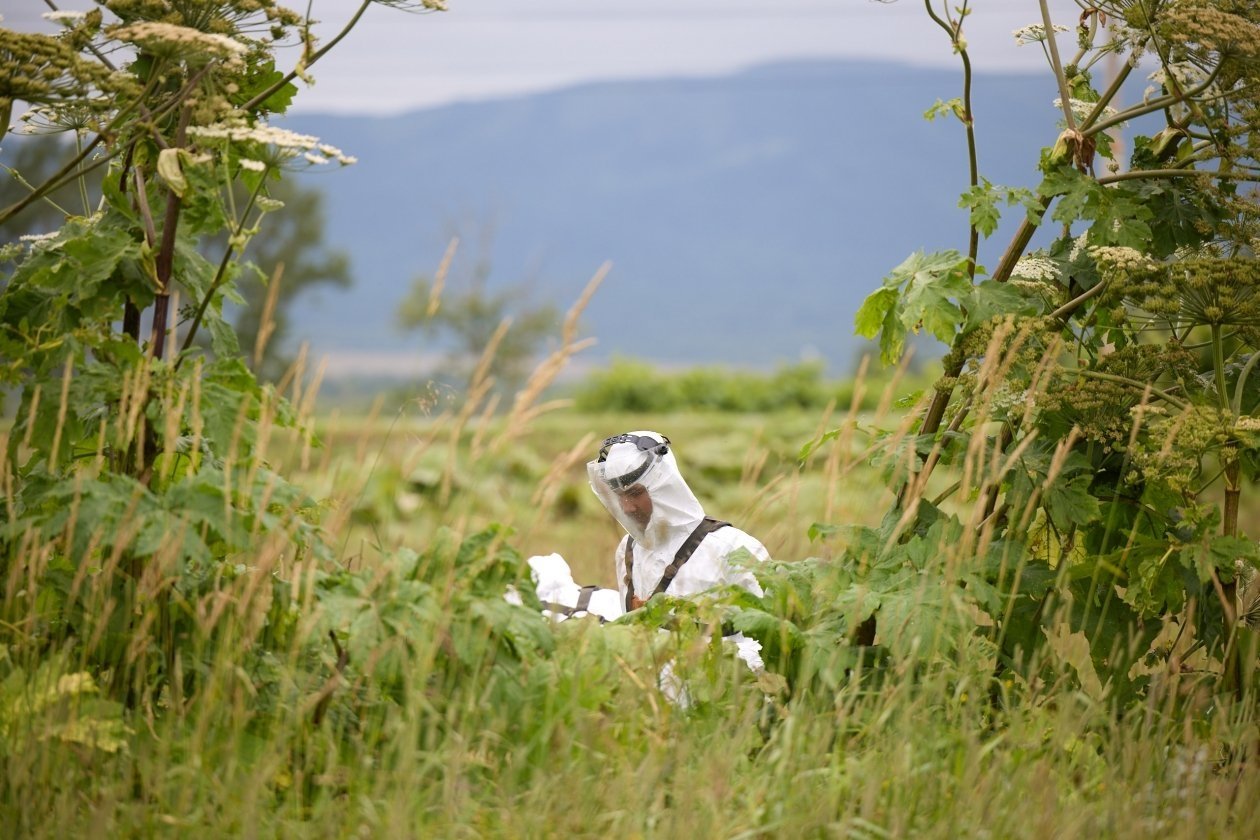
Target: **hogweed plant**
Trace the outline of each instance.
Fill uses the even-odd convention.
[[[930,110],[959,117],[966,132],[971,185],[959,202],[969,213],[966,253],[916,254],[894,269],[856,314],[859,334],[878,338],[886,361],[899,357],[908,333],[925,330],[950,346],[942,377],[920,407],[912,445],[902,447],[888,473],[897,498],[880,532],[866,531],[847,548],[856,569],[870,581],[887,564],[901,569],[922,551],[961,545],[970,553],[946,574],[976,611],[975,631],[993,645],[995,677],[1041,680],[1044,665],[1079,647],[1090,654],[1073,665],[1119,709],[1154,700],[1194,657],[1196,678],[1214,686],[1215,702],[1192,701],[1196,713],[1210,714],[1231,696],[1255,698],[1254,586],[1260,553],[1239,512],[1260,465],[1260,388],[1253,373],[1260,354],[1260,284],[1257,133],[1260,121],[1260,13],[1254,3],[1231,0],[1126,0],[1080,3],[1080,17],[1056,23],[1044,3],[1027,3],[1033,22],[1013,34],[1018,44],[1042,47],[1062,131],[1037,153],[1041,182],[1033,189],[996,186],[980,175],[965,28],[972,5],[925,2],[927,13],[946,33],[964,68],[964,96]],[[905,618],[874,599],[854,613],[866,642],[895,635]],[[991,273],[977,263],[977,242],[997,232],[1005,205],[1017,209],[1013,237]],[[1140,74],[1150,81],[1138,100],[1124,103],[1121,95]],[[1034,234],[1044,227],[1054,237],[1048,246],[1029,251]],[[1118,130],[1131,152],[1122,159]]]
[[[242,303],[235,284],[255,268],[240,255],[282,205],[268,196],[272,185],[293,169],[353,164],[354,159],[328,143],[267,124],[286,109],[314,64],[351,29],[370,4],[365,2],[329,44],[316,43],[307,18],[270,0],[107,1],[84,13],[54,10],[45,16],[61,26],[55,36],[0,29],[0,129],[37,135],[26,142],[50,142],[66,131],[75,138],[72,154],[46,182],[31,183],[11,172],[26,194],[0,211],[0,220],[12,221],[65,184],[78,182],[81,207],[66,210],[61,229],[5,245],[0,256],[8,268],[0,285],[0,385],[19,397],[0,457],[6,504],[0,539],[0,601],[4,643],[13,662],[38,651],[66,649],[88,673],[107,682],[108,695],[135,707],[192,689],[202,666],[188,658],[215,627],[213,602],[244,569],[255,583],[289,580],[305,562],[325,556],[316,504],[268,466],[267,442],[272,426],[293,426],[298,414],[283,394],[257,383],[222,312],[226,302]],[[286,73],[276,68],[277,48],[287,44],[300,46],[298,65]],[[418,11],[442,8],[439,0],[381,2]]]

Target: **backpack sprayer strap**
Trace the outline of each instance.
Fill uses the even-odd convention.
[[[627,538],[625,553],[625,572],[624,581],[626,589],[625,608],[628,613],[638,607],[652,596],[666,592],[678,572],[691,557],[704,539],[711,533],[723,527],[730,526],[729,522],[717,520],[711,517],[705,517],[697,526],[678,549],[672,562],[666,566],[656,587],[648,598],[641,601],[635,597],[633,586],[633,551],[634,539],[632,535]]]
[[[589,612],[589,607],[592,595],[599,589],[594,585],[587,585],[580,589],[577,603],[572,607],[565,605],[548,602],[543,605],[548,611],[568,617],[572,617],[577,614]],[[598,616],[600,623],[605,623],[606,619],[602,616]]]

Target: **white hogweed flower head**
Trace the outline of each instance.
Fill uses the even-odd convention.
[[[77,11],[60,10],[56,11],[46,12],[41,15],[43,19],[68,26],[72,26],[83,20],[87,16],[87,12]]]
[[[1087,250],[1097,263],[1103,266],[1111,266],[1120,270],[1149,267],[1154,261],[1134,248],[1123,246],[1092,246]]]
[[[1084,121],[1095,109],[1097,103],[1079,99],[1073,98],[1069,100],[1073,116],[1079,121]],[[1115,116],[1118,112],[1115,108],[1106,105],[1102,111],[1101,118],[1108,119]],[[1062,100],[1059,96],[1053,100],[1053,107],[1057,110],[1062,110]]]
[[[1069,254],[1069,262],[1076,262],[1084,252],[1087,244],[1088,233],[1083,233],[1074,238]]]
[[[203,32],[194,28],[161,22],[143,21],[109,29],[106,33],[118,40],[133,44],[150,53],[182,61],[198,58],[222,58],[229,63],[239,62],[249,50],[248,46],[228,36]]]
[[[1028,389],[1015,390],[1009,383],[1002,383],[990,398],[990,406],[996,412],[1002,414],[1009,414],[1014,410],[1021,412],[1036,407],[1036,395]]]
[[[82,134],[92,130],[96,125],[97,113],[82,105],[76,103],[57,106],[49,105],[36,106],[22,115],[19,119],[23,124],[16,132],[28,135],[41,135],[73,131]]]
[[[1127,61],[1131,67],[1137,67],[1150,42],[1151,34],[1148,30],[1130,27],[1120,18],[1113,17],[1108,25],[1113,35],[1113,41],[1107,46],[1116,51],[1128,50],[1129,54]]]
[[[1197,88],[1207,81],[1208,76],[1207,72],[1195,64],[1188,62],[1173,62],[1164,67],[1160,67],[1149,75],[1148,79],[1163,88],[1170,88],[1169,77],[1183,93]],[[1201,94],[1209,96],[1218,95],[1220,90],[1214,84],[1207,87]],[[1154,87],[1148,87],[1144,93],[1144,99],[1148,100],[1151,96],[1159,91]]]
[[[1047,40],[1044,25],[1040,23],[1035,23],[1012,31],[1018,47]],[[1069,27],[1056,24],[1052,27],[1055,33],[1069,31]]]
[[[27,234],[19,236],[19,241],[28,245],[29,249],[32,254],[38,251],[43,250],[50,246],[59,235],[61,231],[53,231],[53,232],[41,234]]]
[[[335,146],[321,143],[319,138],[264,124],[253,125],[220,123],[208,126],[193,126],[188,129],[189,135],[203,142],[221,141],[246,145],[249,151],[248,159],[254,164],[292,169],[298,168],[304,163],[312,165],[324,165],[334,161],[344,166],[355,163],[356,159],[343,153]],[[253,170],[253,165],[247,166],[242,159],[242,165]]]
[[[1060,270],[1054,261],[1046,257],[1029,255],[1020,258],[1011,272],[1011,277],[1040,283],[1058,281]]]

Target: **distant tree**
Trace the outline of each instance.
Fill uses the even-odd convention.
[[[351,282],[349,259],[344,250],[329,248],[323,243],[325,224],[324,193],[317,188],[305,187],[290,179],[269,183],[270,198],[284,203],[285,212],[272,215],[265,233],[252,239],[243,255],[259,269],[258,275],[247,271],[238,282],[238,290],[245,303],[229,307],[230,318],[245,356],[250,359],[260,380],[278,380],[292,363],[292,352],[284,340],[291,334],[291,304],[302,294],[318,286],[348,287]],[[7,138],[0,159],[0,206],[6,206],[30,192],[26,184],[41,184],[75,153],[72,142],[34,142],[30,139]],[[89,214],[94,208],[85,206],[78,184],[72,181],[23,213],[0,225],[0,240],[13,240],[22,235],[57,230],[69,215]],[[216,259],[224,247],[225,235],[209,239],[205,249],[209,258]],[[87,195],[100,195],[100,169],[85,176]],[[264,322],[271,325],[260,358],[254,359],[254,350]],[[281,278],[275,300],[269,309],[266,305],[271,277]],[[239,188],[238,203],[248,198]]]
[[[302,186],[291,180],[277,182],[271,189],[271,197],[285,203],[285,212],[275,216],[265,234],[252,239],[244,255],[259,268],[260,275],[243,277],[238,289],[246,302],[235,310],[232,322],[243,351],[253,362],[256,376],[271,381],[279,379],[292,363],[292,350],[285,341],[291,334],[291,304],[302,294],[321,286],[344,288],[351,284],[350,263],[345,250],[329,247],[324,242],[325,221],[324,196],[322,190]],[[263,343],[261,356],[253,358],[258,337],[265,324],[269,326],[269,334]],[[270,308],[266,304],[273,278],[280,280],[275,300]]]
[[[558,331],[562,313],[554,306],[532,302],[529,285],[523,282],[490,289],[488,282],[491,272],[491,262],[484,249],[468,270],[458,271],[452,285],[442,272],[417,277],[398,307],[398,323],[404,329],[450,342],[442,374],[460,382],[468,380],[505,319],[511,322],[498,344],[487,370],[499,390],[512,390],[523,384],[546,338]],[[450,284],[460,290],[452,293],[445,291]]]

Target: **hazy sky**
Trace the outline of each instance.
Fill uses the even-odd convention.
[[[585,81],[687,75],[721,75],[761,63],[802,58],[874,58],[954,69],[958,66],[944,33],[927,18],[922,1],[908,0],[886,3],[875,0],[449,0],[448,12],[416,15],[377,5],[369,9],[354,32],[313,69],[316,85],[298,95],[293,110],[385,114],[462,100],[505,96],[560,87]],[[968,20],[969,48],[977,71],[1039,69],[1045,61],[1037,46],[1016,47],[1011,31],[1040,19],[1039,0],[971,0],[974,13]],[[16,29],[43,28],[44,0],[4,0],[5,26]],[[313,0],[314,15],[322,20],[321,33],[330,38],[360,5],[359,0]],[[1080,12],[1076,0],[1049,0],[1055,22],[1071,26]],[[91,0],[58,0],[60,9],[90,9]],[[1064,50],[1071,49],[1071,33],[1059,38]],[[289,0],[292,8],[305,9],[305,0]],[[297,52],[290,49],[280,60],[292,62]]]

